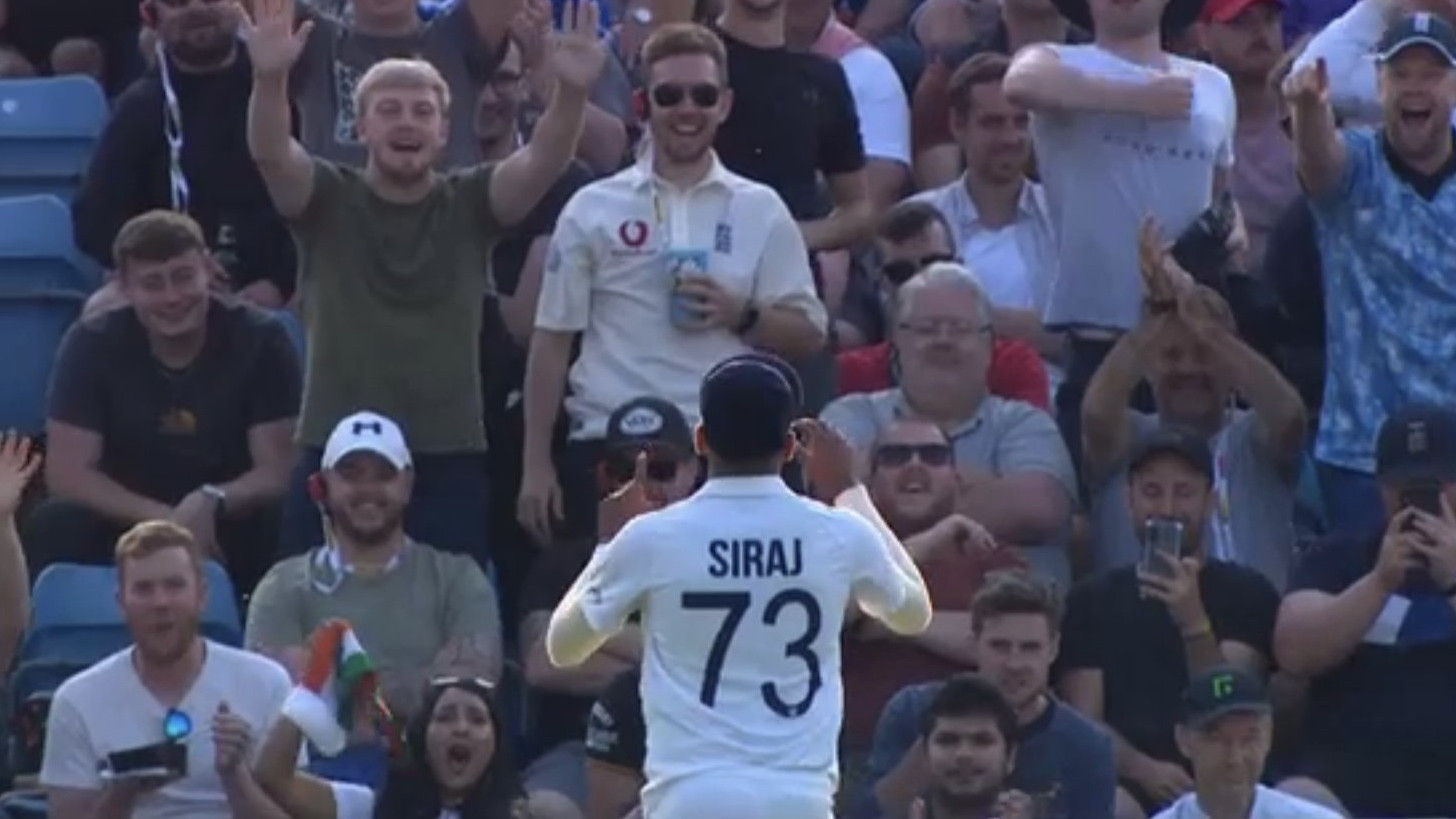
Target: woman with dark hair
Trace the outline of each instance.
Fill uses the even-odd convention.
[[[431,681],[419,710],[406,725],[402,758],[390,772],[379,794],[363,786],[325,780],[298,769],[297,762],[304,737],[300,727],[284,714],[274,723],[256,762],[255,779],[275,803],[293,819],[572,819],[579,814],[568,800],[552,793],[525,795],[507,742],[504,722],[496,705],[492,683],[472,677],[442,677]]]

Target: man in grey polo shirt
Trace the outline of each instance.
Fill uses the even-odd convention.
[[[983,524],[1000,543],[1018,546],[1022,556],[1037,572],[1066,585],[1070,579],[1070,566],[1064,547],[1077,490],[1071,459],[1054,421],[1043,411],[1025,403],[992,396],[987,389],[986,374],[994,341],[988,299],[973,273],[956,263],[937,263],[902,285],[891,340],[899,372],[899,388],[840,397],[823,410],[821,418],[840,432],[857,450],[867,451],[875,439],[898,418],[918,418],[938,424],[952,443],[963,486],[957,511]]]

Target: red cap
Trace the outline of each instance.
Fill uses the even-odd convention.
[[[1228,23],[1249,8],[1260,3],[1270,3],[1282,9],[1286,6],[1283,0],[1207,0],[1200,16],[1201,20],[1206,23]]]

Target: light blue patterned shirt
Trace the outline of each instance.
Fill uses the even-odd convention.
[[[1315,455],[1322,462],[1367,473],[1374,472],[1373,447],[1378,428],[1388,414],[1407,404],[1421,402],[1447,406],[1456,404],[1456,183],[1446,180],[1433,200],[1424,198],[1392,169],[1377,131],[1362,129],[1341,132],[1348,153],[1344,177],[1333,191],[1312,201],[1323,265],[1327,332],[1327,375]]]

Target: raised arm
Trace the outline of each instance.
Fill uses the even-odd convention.
[[[40,458],[31,453],[29,440],[7,433],[0,440],[0,668],[9,668],[28,623],[30,603],[28,569],[15,524],[15,515],[26,487],[39,466]]]
[[[1138,114],[1158,118],[1186,118],[1190,113],[1192,101],[1192,80],[1186,77],[1166,73],[1147,81],[1122,81],[1093,76],[1065,63],[1055,49],[1046,45],[1032,45],[1017,53],[1003,81],[1003,89],[1009,101],[1021,107],[1042,111],[1075,110]]]
[[[247,139],[250,153],[259,170],[275,207],[283,218],[292,219],[301,215],[312,197],[314,182],[313,162],[305,149],[291,136],[291,116],[288,93],[289,72],[305,47],[313,22],[306,20],[296,23],[295,0],[254,0],[251,15],[245,14],[242,31],[253,67],[253,85],[249,103]]]
[[[556,87],[549,104],[536,126],[529,142],[500,163],[491,177],[489,204],[495,219],[502,225],[511,226],[520,222],[540,201],[573,160],[584,125],[589,91],[606,64],[607,50],[597,33],[600,13],[594,0],[585,0],[576,4],[574,13],[562,32],[553,32],[548,45],[549,56],[543,68],[556,76]]]
[[[298,760],[303,741],[302,731],[288,716],[284,715],[275,720],[258,754],[253,774],[255,780],[271,800],[292,819],[343,819],[333,790],[327,782],[298,769]],[[299,688],[291,697],[298,696]]]
[[[1284,83],[1284,92],[1291,112],[1297,174],[1306,192],[1315,199],[1334,192],[1343,180],[1348,161],[1346,146],[1337,129],[1334,114],[1328,99],[1329,82],[1327,68],[1321,59],[1294,72]]]

